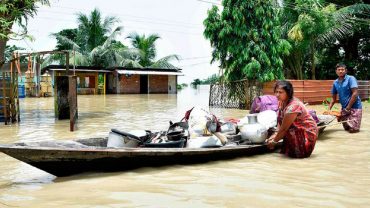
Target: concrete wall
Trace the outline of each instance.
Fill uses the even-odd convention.
[[[173,75],[172,76],[168,76],[168,93],[171,94],[176,94],[177,92],[177,76]]]

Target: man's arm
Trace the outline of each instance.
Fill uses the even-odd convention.
[[[353,105],[356,101],[358,94],[358,88],[352,88],[351,91],[352,91],[352,95],[350,99],[349,103],[346,108],[347,112],[348,111],[352,108]]]
[[[332,86],[331,92],[332,96],[332,99],[329,105],[329,110],[331,110],[333,106],[336,102],[337,98],[337,93],[338,93],[335,85],[335,81]]]
[[[329,110],[331,110],[333,106],[336,102],[337,98],[337,94],[332,94],[332,99],[329,106]]]

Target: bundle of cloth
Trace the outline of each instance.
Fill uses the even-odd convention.
[[[279,107],[279,105],[277,97],[273,95],[263,95],[255,98],[252,103],[250,111],[251,115],[253,113],[258,113],[270,110],[277,112]],[[309,110],[309,113],[318,124],[319,122],[319,120],[315,110]]]

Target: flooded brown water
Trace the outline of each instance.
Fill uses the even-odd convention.
[[[297,207],[370,207],[370,103],[364,103],[362,130],[357,134],[345,133],[340,125],[328,127],[318,142],[312,156],[307,159],[289,159],[277,153],[195,165],[179,165],[156,168],[143,168],[131,171],[111,173],[86,173],[68,177],[57,178],[53,176],[0,153],[0,207],[150,207]],[[21,100],[22,120],[20,124],[8,126],[0,125],[0,143],[10,143],[22,140],[31,141],[46,139],[64,139],[106,136],[111,128],[132,129],[167,129],[169,119],[175,121],[183,117],[184,112],[193,106],[208,106],[208,91],[187,89],[176,95],[128,95],[78,96],[79,113],[78,130],[74,132],[69,132],[69,121],[55,121],[54,114],[53,98],[27,98]],[[245,115],[248,111],[231,109],[211,109],[212,112],[221,117],[234,117],[239,118]],[[324,110],[323,106],[310,106],[320,112]]]

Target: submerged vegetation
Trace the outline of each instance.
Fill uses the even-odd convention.
[[[177,89],[180,90],[184,89],[184,88],[188,87],[188,84],[184,83],[180,84],[177,84]]]
[[[199,85],[203,85],[214,84],[220,81],[220,76],[219,76],[215,74],[212,75],[207,78],[202,80],[198,79],[194,79],[191,83],[192,86],[195,87]]]

